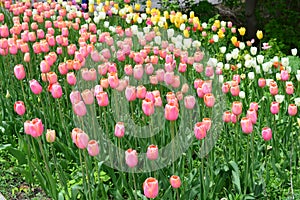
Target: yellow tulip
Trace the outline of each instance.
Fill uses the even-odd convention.
[[[151,0],[147,0],[146,5],[147,8],[150,8],[152,4]]]
[[[133,13],[133,7],[131,6],[128,7],[128,12],[131,13]]]
[[[170,19],[171,23],[174,23],[175,21],[175,16],[174,15],[170,15]]]
[[[164,16],[167,20],[168,19],[170,18],[169,13],[168,11],[164,11]]]
[[[92,13],[94,12],[94,6],[95,5],[91,4],[89,6],[89,12]]]
[[[233,36],[231,39],[231,41],[235,46],[235,44],[237,41],[237,37]]]
[[[139,18],[138,14],[135,14],[133,17],[134,24],[136,21],[137,23],[138,18]]]
[[[101,0],[98,0],[96,2],[98,6],[101,2]]]
[[[118,4],[114,4],[114,7],[118,10],[119,9],[119,5]]]
[[[105,1],[105,5],[108,6],[110,5],[110,2],[109,1]]]
[[[243,27],[242,27],[238,29],[240,35],[243,36],[245,35],[246,29]]]
[[[258,30],[256,34],[257,37],[260,41],[263,37],[263,32],[260,30]]]
[[[214,24],[213,25],[218,28],[220,28],[220,20],[215,20]]]
[[[225,35],[221,29],[219,29],[218,34],[219,39],[220,38],[224,38],[225,36]]]
[[[149,14],[151,13],[151,11],[149,7],[146,8],[146,13]]]
[[[191,11],[190,14],[190,18],[194,18],[194,11]]]
[[[168,24],[169,23],[165,22],[164,27],[166,29],[168,29]]]
[[[184,37],[188,38],[189,36],[189,31],[186,29],[183,31]]]
[[[139,11],[141,6],[140,4],[135,4],[135,10]]]

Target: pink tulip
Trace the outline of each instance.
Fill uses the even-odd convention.
[[[165,81],[164,80],[165,71],[163,69],[159,69],[154,73],[156,73],[157,79],[159,82]]]
[[[288,109],[288,114],[291,116],[295,116],[297,113],[297,106],[294,104],[289,104]]]
[[[212,92],[212,81],[204,81],[202,85],[202,90],[204,94],[207,94]]]
[[[239,96],[239,94],[240,90],[239,85],[235,85],[235,86],[230,87],[230,91],[233,97],[234,96]]]
[[[268,141],[272,139],[272,130],[268,127],[264,127],[262,130],[262,138],[266,141]]]
[[[234,101],[232,104],[232,113],[235,115],[240,115],[242,112],[242,102]]]
[[[76,146],[80,149],[84,149],[87,148],[89,140],[89,136],[84,132],[78,132],[75,137],[75,142],[74,142]]]
[[[211,128],[211,126],[212,122],[210,118],[203,118],[202,123],[203,121],[203,124],[205,127],[207,131]]]
[[[236,115],[232,113],[231,116],[231,122],[235,124],[237,121],[237,117],[238,119],[237,115]]]
[[[256,102],[251,102],[250,105],[250,109],[255,109],[253,110],[258,111],[258,103]]]
[[[278,114],[280,107],[278,102],[272,102],[270,108],[271,113],[274,114]]]
[[[247,112],[247,117],[250,118],[251,122],[254,124],[256,124],[257,120],[257,115],[256,110],[250,108]]]
[[[75,74],[73,73],[75,72],[68,72],[67,75],[67,81],[69,85],[75,85],[77,81],[76,78]]]
[[[224,84],[223,82],[222,88],[222,92],[225,94],[229,92],[230,88],[230,83],[229,85],[226,81]]]
[[[156,160],[158,158],[159,154],[157,145],[151,145],[147,148],[147,152],[146,154],[148,159],[151,160]]]
[[[41,93],[42,91],[42,87],[39,83],[39,82],[34,79],[29,81],[31,91],[35,94],[37,95]]]
[[[116,137],[121,138],[123,137],[125,133],[125,129],[124,122],[117,122],[116,126],[115,124],[115,129],[114,134]]]
[[[48,81],[50,85],[58,82],[57,81],[58,78],[55,72],[48,72],[46,75],[47,81]]]
[[[242,130],[244,133],[249,134],[253,131],[253,124],[250,118],[246,117],[243,117],[241,120],[241,124]]]
[[[71,105],[73,105],[73,110],[75,114],[81,117],[82,116],[86,115],[87,109],[86,111],[86,106],[83,101],[80,101]]]
[[[281,80],[283,81],[287,81],[289,78],[289,74],[287,70],[281,70],[280,77],[281,75]]]
[[[118,87],[119,83],[119,81],[117,73],[113,72],[111,72],[110,74],[109,72],[108,78],[108,82],[110,86],[110,87],[114,89]]]
[[[215,102],[215,98],[213,94],[209,93],[208,93],[204,95],[204,102],[206,106],[211,108],[212,107],[213,107]]]
[[[184,104],[187,109],[191,109],[190,110],[194,108],[196,101],[195,97],[190,95],[185,97],[184,98]]]
[[[31,121],[29,125],[29,132],[31,136],[36,138],[37,137],[41,136],[44,130],[44,127],[41,120],[37,118],[36,118],[32,120]]]
[[[166,104],[165,109],[165,118],[170,121],[174,121],[177,120],[177,119],[179,115],[179,110],[177,106],[176,107],[175,103],[171,102],[172,103]]]
[[[137,66],[136,64],[133,70],[133,75],[136,80],[141,80],[143,76],[144,70],[143,71],[143,66],[139,64]]]
[[[206,137],[207,130],[204,123],[202,122],[197,122],[194,127],[194,134],[196,138],[196,139],[200,140]]]
[[[97,141],[95,140],[91,140],[88,142],[87,149],[87,150],[90,156],[97,156],[99,153],[99,145]]]
[[[170,183],[173,188],[175,188],[175,189],[180,187],[181,186],[181,182],[180,177],[176,175],[172,175],[170,178]]]
[[[137,85],[136,92],[136,97],[140,99],[144,99],[147,91],[146,92],[146,87],[142,85],[138,86]]]
[[[56,138],[56,134],[55,130],[47,129],[46,136],[46,141],[50,143],[53,143],[54,142]]]
[[[14,106],[14,110],[17,114],[23,116],[26,111],[26,109],[23,101],[18,101],[16,102],[15,102]]]
[[[205,76],[210,77],[214,75],[214,70],[212,66],[207,66],[205,70]]]
[[[154,112],[154,104],[152,100],[148,98],[147,98],[143,100],[142,105],[142,109],[145,115],[149,116],[153,114]]]
[[[136,98],[136,88],[133,86],[127,86],[125,90],[125,96],[128,101],[134,101]]]
[[[132,65],[127,64],[126,66],[125,64],[124,70],[126,75],[131,76],[133,72]]]
[[[105,92],[99,92],[96,96],[97,101],[99,106],[104,107],[102,106],[107,106],[109,103],[108,94]]]
[[[51,95],[52,93],[53,98],[59,98],[61,97],[63,93],[62,92],[62,88],[60,84],[59,83],[55,83],[51,85],[50,89]]]
[[[131,168],[135,167],[138,163],[138,155],[136,151],[137,150],[128,149],[125,153],[125,160],[127,165]]]
[[[143,184],[144,195],[148,198],[156,198],[158,196],[159,188],[157,179],[150,177],[148,178],[147,178]]]
[[[165,72],[164,76],[164,80],[167,85],[171,85],[174,81],[174,72],[173,71],[171,72]]]
[[[22,64],[19,64],[15,66],[14,69],[14,74],[18,80],[22,80],[24,79],[26,75],[24,67]]]
[[[259,78],[258,83],[259,87],[263,88],[264,87],[266,86],[266,80],[263,78]]]
[[[287,83],[286,86],[286,93],[290,95],[292,95],[294,92],[294,88],[292,83]]]
[[[272,96],[273,94],[273,96],[278,94],[278,87],[276,82],[274,81],[270,83],[269,90],[271,94]]]
[[[230,111],[226,111],[223,113],[223,117],[222,118],[225,123],[227,123],[231,122],[231,112]]]

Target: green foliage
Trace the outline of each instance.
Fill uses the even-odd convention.
[[[216,9],[213,5],[206,1],[200,1],[199,3],[194,5],[192,9],[194,12],[196,16],[198,16],[201,21],[206,22],[211,18],[212,18],[217,14],[217,10]]]

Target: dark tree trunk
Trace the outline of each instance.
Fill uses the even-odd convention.
[[[248,39],[256,38],[257,24],[257,22],[255,14],[255,9],[257,2],[257,0],[246,0],[245,5],[246,24],[246,35]]]

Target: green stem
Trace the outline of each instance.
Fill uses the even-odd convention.
[[[87,181],[88,191],[89,199],[92,200],[92,196],[90,184],[91,180],[90,182],[89,170],[88,172],[89,167],[88,166],[88,162],[86,152],[83,152],[85,164],[86,171],[86,175]]]

